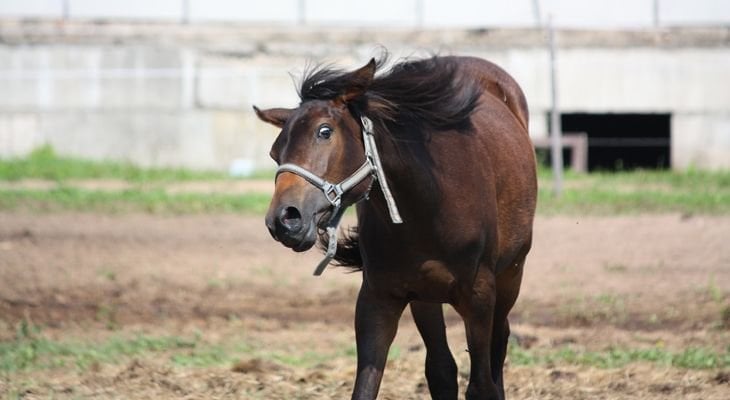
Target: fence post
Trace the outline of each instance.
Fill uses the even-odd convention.
[[[551,14],[548,18],[549,50],[550,56],[551,97],[551,155],[553,176],[554,180],[553,193],[554,197],[558,197],[562,194],[563,178],[562,136],[562,131],[560,118],[558,101],[557,72],[556,53],[552,15]]]
[[[415,6],[416,24],[416,28],[419,29],[423,29],[424,25],[424,9],[425,5],[424,4],[424,0],[416,0]]]
[[[298,13],[297,18],[297,22],[300,26],[304,26],[306,23],[306,1],[304,0],[299,0],[298,3],[298,7],[297,11]]]
[[[536,27],[540,27],[544,25],[543,24],[541,12],[539,2],[539,0],[534,0],[532,1],[533,9],[533,16],[535,20],[535,23]]]
[[[181,3],[182,8],[181,23],[184,24],[189,24],[190,20],[190,0],[182,0],[182,5]]]
[[[70,13],[69,6],[69,0],[63,0],[62,5],[62,20],[65,22],[69,20]]]

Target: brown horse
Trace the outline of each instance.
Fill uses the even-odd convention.
[[[457,367],[447,344],[442,303],[451,304],[464,320],[471,364],[466,399],[504,399],[502,373],[509,333],[508,314],[518,296],[525,259],[531,245],[536,196],[535,157],[528,133],[528,112],[524,95],[515,81],[499,67],[482,59],[463,57],[434,57],[426,59],[400,62],[382,74],[374,75],[382,64],[373,60],[363,67],[350,72],[320,67],[306,74],[299,91],[301,102],[297,109],[255,109],[261,119],[282,129],[269,154],[279,164],[274,195],[265,222],[273,237],[298,252],[310,249],[319,238],[326,247],[345,207],[357,203],[358,226],[338,243],[334,262],[362,270],[363,279],[356,306],[357,373],[352,399],[374,399],[378,392],[388,352],[403,310],[408,304],[426,347],[425,371],[432,399],[457,399]]]

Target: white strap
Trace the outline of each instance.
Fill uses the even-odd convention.
[[[363,138],[365,145],[366,153],[373,161],[377,178],[379,182],[393,223],[398,224],[403,222],[396,204],[388,185],[387,181],[374,138],[372,122],[369,118],[363,116],[361,119],[363,127]]]

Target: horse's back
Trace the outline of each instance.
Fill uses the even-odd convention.
[[[527,132],[529,121],[529,113],[526,99],[520,87],[513,77],[497,65],[486,60],[474,57],[455,57],[460,69],[477,80],[484,91],[503,102],[512,113],[518,120],[523,128]]]

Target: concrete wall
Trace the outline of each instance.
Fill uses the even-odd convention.
[[[144,166],[182,166],[206,169],[225,169],[236,158],[249,159],[257,168],[269,168],[273,166],[268,158],[268,148],[274,133],[259,126],[250,110],[255,98],[260,104],[274,104],[281,100],[293,105],[296,99],[286,68],[266,68],[206,54],[194,49],[163,46],[112,46],[41,45],[37,46],[0,46],[0,85],[6,95],[0,96],[0,157],[20,156],[45,143],[51,144],[58,152],[86,158],[127,160]]]
[[[564,28],[648,28],[662,26],[730,25],[730,2],[723,0],[513,0],[506,2],[498,0],[373,0],[356,2],[337,0],[278,0],[256,1],[204,0],[127,0],[123,1],[101,0],[3,0],[0,4],[0,18],[49,18],[73,20],[125,20],[140,21],[151,20],[200,23],[205,22],[272,23],[284,25],[303,24],[314,26],[381,26],[434,28],[439,27],[534,27],[545,21],[548,15],[553,15],[556,26]]]
[[[258,168],[273,168],[267,153],[277,131],[256,120],[250,106],[294,106],[298,103],[290,72],[299,77],[308,60],[333,61],[346,68],[356,68],[378,53],[378,44],[386,45],[395,58],[434,51],[479,56],[495,61],[516,77],[526,93],[531,109],[531,135],[546,135],[549,103],[548,58],[542,31],[507,30],[484,32],[450,30],[429,32],[338,30],[272,30],[208,27],[98,25],[69,25],[61,36],[53,25],[32,26],[0,24],[0,88],[0,157],[20,156],[47,142],[61,153],[95,159],[122,159],[149,166],[185,166],[197,168],[227,169],[235,159],[242,159]],[[559,36],[558,75],[562,112],[672,113],[672,162],[674,168],[730,168],[730,93],[727,89],[730,54],[727,30],[715,30],[618,33],[560,31]]]

